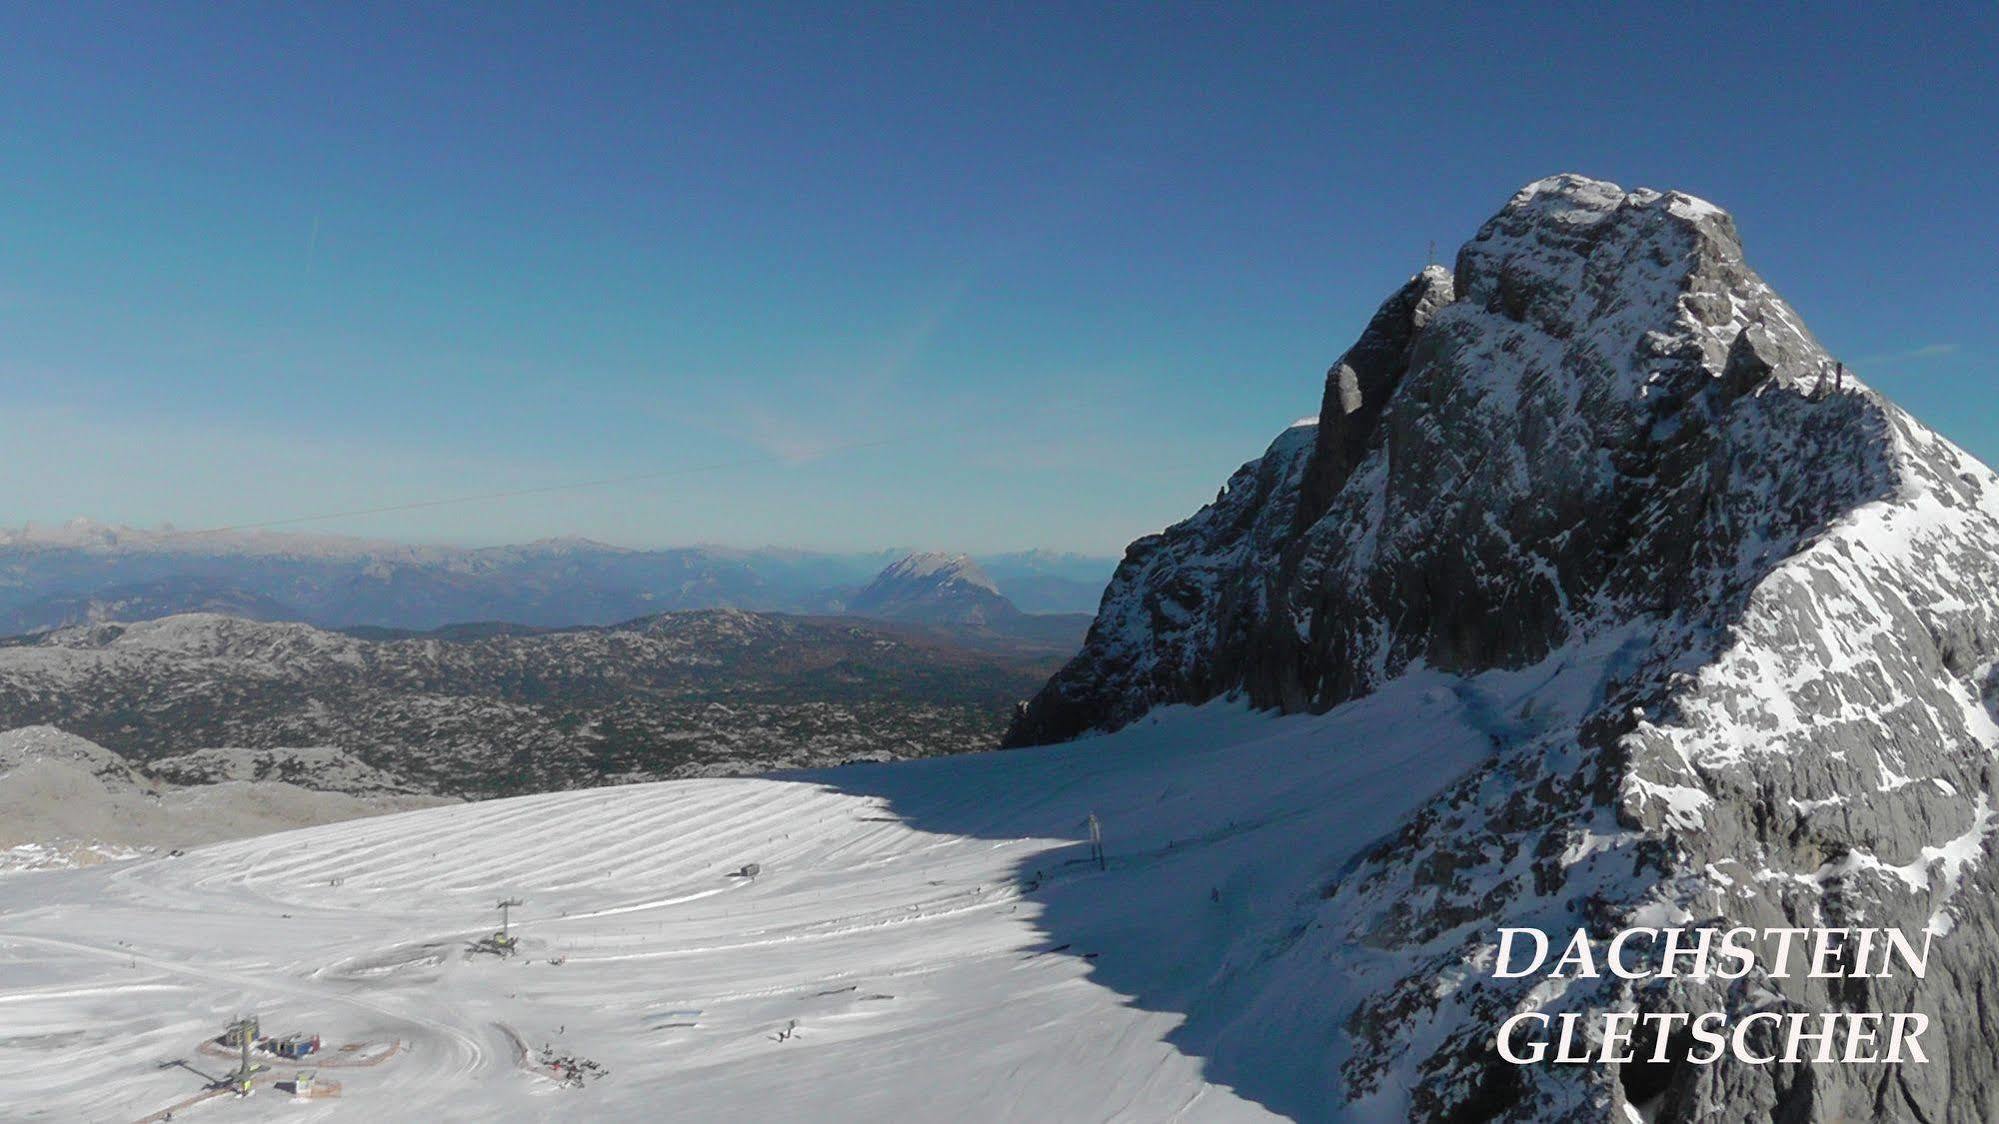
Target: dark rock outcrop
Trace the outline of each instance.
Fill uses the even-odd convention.
[[[1453,298],[1452,276],[1439,266],[1426,268],[1383,304],[1352,348],[1328,372],[1309,469],[1302,483],[1296,518],[1301,529],[1320,519],[1370,449],[1383,409],[1408,370],[1415,339],[1432,315]]]

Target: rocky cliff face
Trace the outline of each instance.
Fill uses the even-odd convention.
[[[1328,376],[1319,419],[1286,432],[1195,517],[1130,547],[1083,653],[1023,709],[1008,737],[1018,745],[1124,725],[1156,705],[1233,695],[1287,711],[1330,709],[1420,666],[1462,674],[1470,690],[1495,675],[1546,677],[1494,717],[1495,755],[1335,882],[1284,956],[1319,956],[1363,995],[1342,1017],[1348,1053],[1334,1095],[1361,1105],[1405,1095],[1410,1116],[1440,1120],[1617,1119],[1632,1104],[1659,1120],[1989,1119],[1999,1114],[1999,1073],[1982,1029],[1999,1016],[1992,797],[1999,635],[1999,479],[1838,368],[1791,311],[1747,265],[1730,216],[1697,199],[1562,176],[1526,187],[1462,249],[1453,272],[1429,269],[1396,292]],[[1609,933],[1642,917],[1769,927],[1860,923],[1940,933],[1928,980],[1771,980],[1735,986],[1598,981],[1551,989],[1492,977],[1498,925]],[[1497,1023],[1515,1010],[1726,1010],[1758,1008],[1929,1012],[1946,1055],[1924,1065],[1512,1067],[1490,1054]]]

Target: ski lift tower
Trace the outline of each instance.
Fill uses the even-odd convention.
[[[252,1061],[251,1050],[260,1028],[256,1016],[241,1016],[226,1028],[224,1040],[239,1047],[240,1059],[237,1070],[225,1076],[221,1083],[239,1096],[247,1096],[251,1092],[254,1076],[262,1067]]]
[[[508,934],[510,908],[524,904],[523,900],[516,898],[507,898],[499,901],[495,907],[502,913],[502,926],[493,938],[496,945],[500,948],[511,951],[518,941]]]

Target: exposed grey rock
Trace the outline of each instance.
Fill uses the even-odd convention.
[[[368,764],[342,749],[323,747],[274,747],[266,749],[211,747],[148,761],[147,773],[177,785],[214,784],[231,781],[284,781],[312,791],[345,793],[353,796],[420,795],[420,789],[403,777]]]
[[[55,762],[91,776],[108,788],[119,791],[142,791],[151,786],[150,780],[129,761],[97,744],[51,725],[39,724],[0,731],[0,775],[34,762]]]
[[[1635,1096],[1660,1120],[1978,1120],[1999,1117],[1999,1073],[1985,1028],[1999,1022],[1999,935],[1995,930],[1993,669],[1999,649],[1999,478],[1850,376],[1837,394],[1822,383],[1833,360],[1745,261],[1733,220],[1700,200],[1561,175],[1525,188],[1460,251],[1450,288],[1428,273],[1397,292],[1329,378],[1318,426],[1292,429],[1194,518],[1132,546],[1082,654],[1023,709],[1008,738],[1022,745],[1125,724],[1156,705],[1233,695],[1280,710],[1326,710],[1420,666],[1459,673],[1474,687],[1492,675],[1544,676],[1549,686],[1494,720],[1496,753],[1330,886],[1284,957],[1318,957],[1363,997],[1337,1017],[1349,1052],[1335,1097],[1424,1120],[1617,1120]],[[1498,1022],[1517,1010],[1662,1009],[1745,1013],[1763,1003],[1801,1010],[1923,1011],[1938,1030],[1931,1065],[1671,1066],[1659,1070],[1503,1065],[1490,1052]],[[1631,985],[1613,979],[1542,990],[1490,974],[1499,925],[1608,933],[1643,917],[1756,927],[1860,924],[1939,932],[1929,977]],[[1554,684],[1589,685],[1572,706]]]

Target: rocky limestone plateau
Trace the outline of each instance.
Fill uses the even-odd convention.
[[[1563,175],[1528,185],[1478,231],[1449,270],[1430,267],[1393,294],[1327,377],[1319,419],[1286,431],[1194,517],[1129,547],[1083,651],[1016,715],[1008,744],[1042,744],[1127,724],[1159,705],[1234,697],[1289,713],[1333,709],[1417,668],[1456,672],[1472,695],[1493,676],[1549,686],[1491,718],[1493,754],[1317,892],[1270,958],[1321,973],[1329,994],[1361,996],[1338,1010],[1271,995],[1266,1016],[1325,1046],[1328,1102],[1434,1121],[1971,1121],[1999,1119],[1999,918],[1994,847],[1999,645],[1999,477],[1842,370],[1746,261],[1732,217],[1697,198]],[[1755,1011],[1922,1011],[1936,1028],[1927,1064],[1690,1064],[1677,1040],[1665,1065],[1507,1065],[1493,1048],[1498,1025],[1514,1012],[1721,1011],[1733,1019]],[[1936,934],[1926,977],[1720,980],[1495,978],[1499,926],[1608,937],[1625,926],[1672,924],[1766,928],[1865,925]]]
[[[713,610],[643,617],[614,627],[547,630],[469,627],[446,634],[364,636],[208,614],[82,625],[0,642],[0,727],[48,724],[90,740],[168,779],[186,782],[276,779],[338,792],[409,792],[472,798],[692,776],[732,775],[989,749],[1004,729],[1013,701],[1047,677],[1081,632],[1077,624],[1067,648],[1001,651],[958,643],[933,631],[848,617],[818,618]]]

